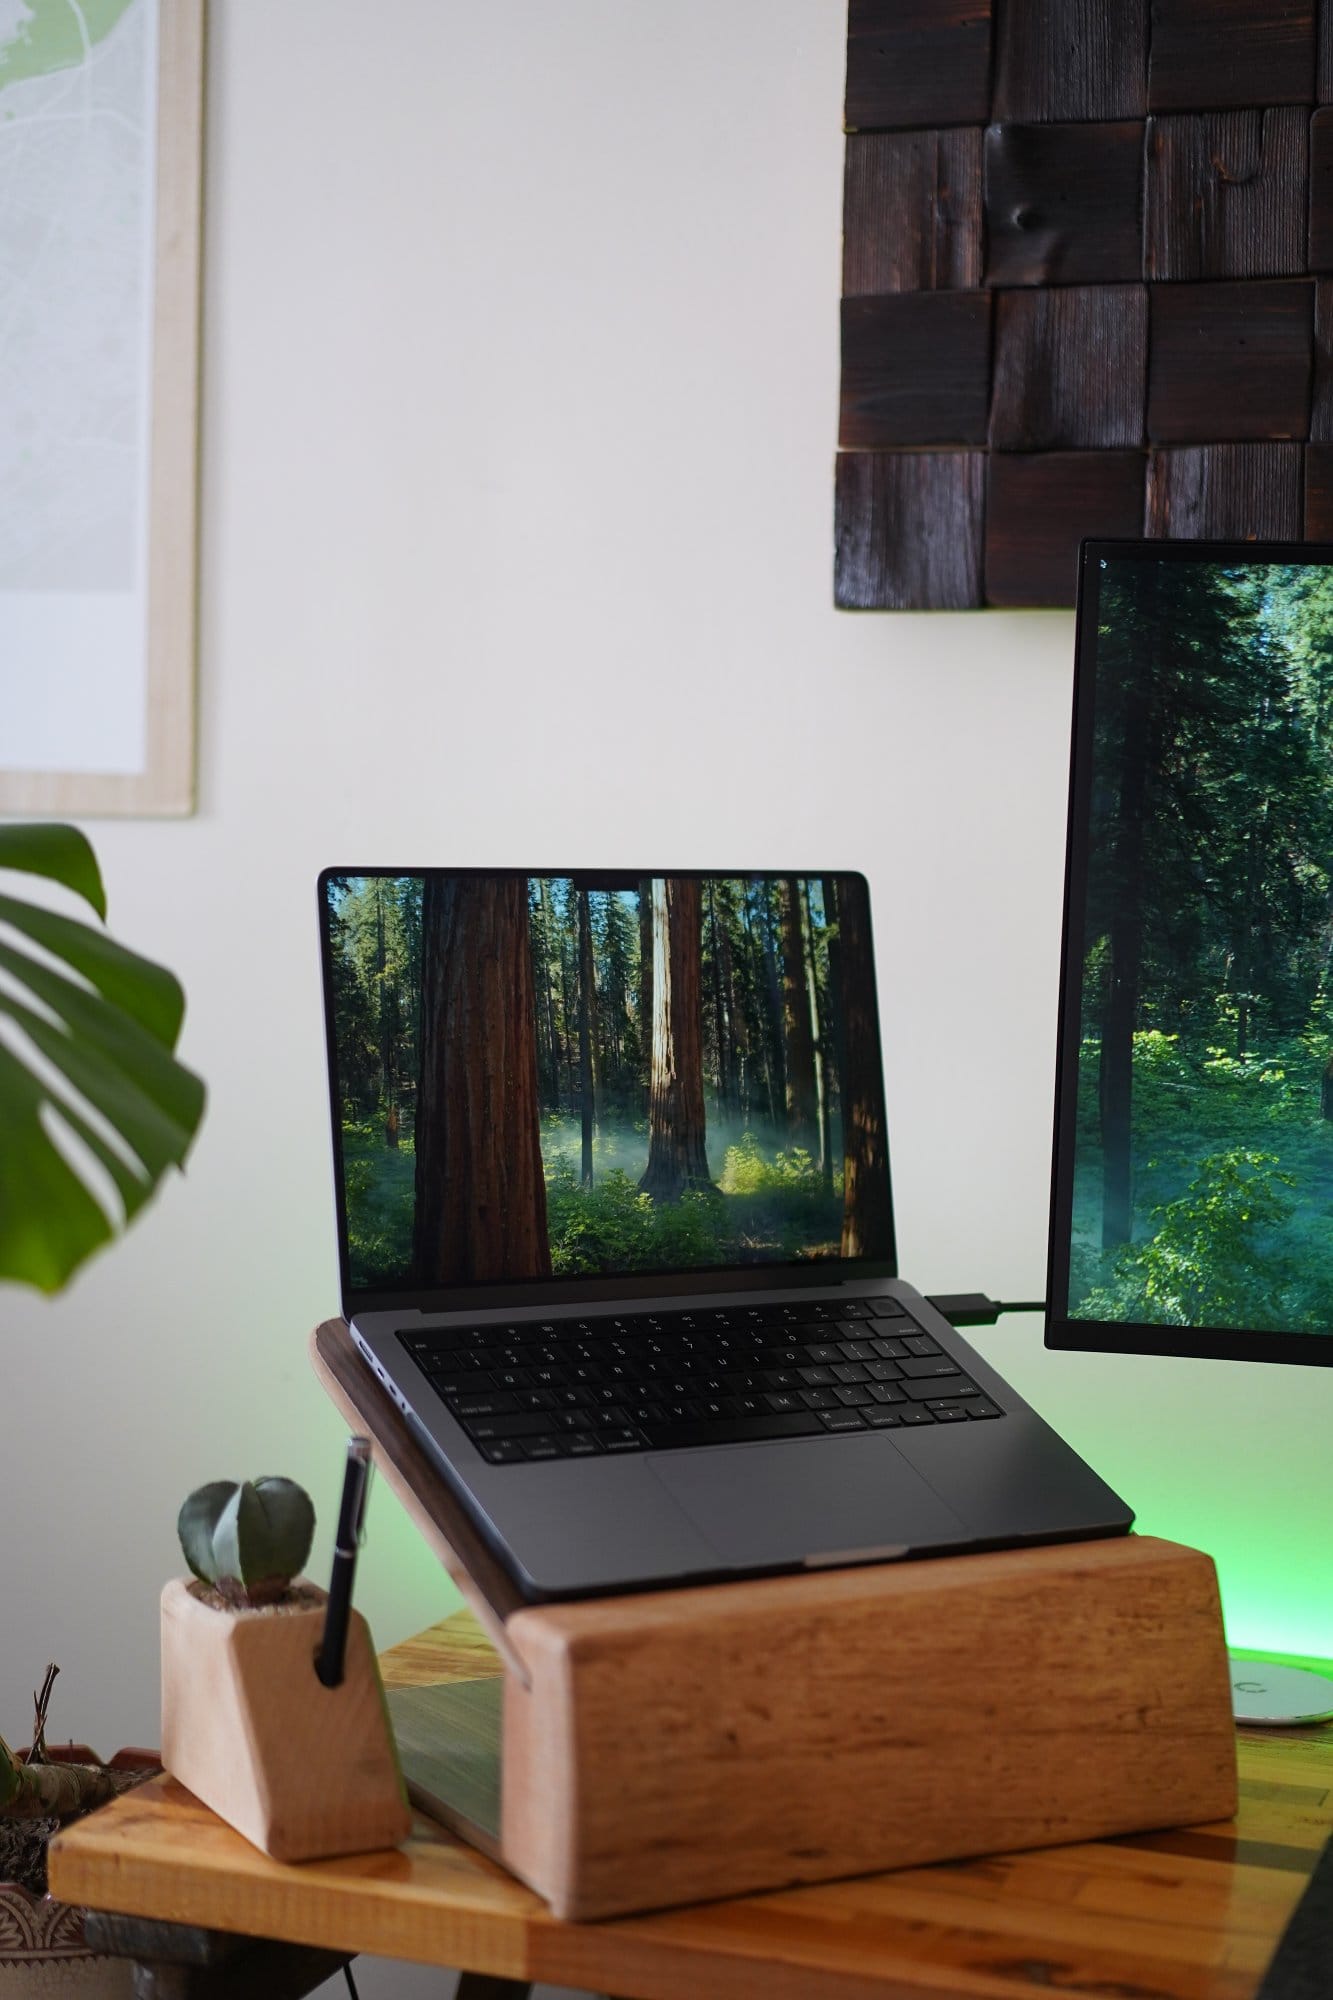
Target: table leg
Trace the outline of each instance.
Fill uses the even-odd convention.
[[[302,2000],[351,1961],[350,1954],[105,1912],[88,1911],[85,1921],[85,1935],[94,1948],[133,1960],[135,2000]]]
[[[531,1982],[465,1970],[460,1972],[454,2000],[529,2000],[532,1990]]]

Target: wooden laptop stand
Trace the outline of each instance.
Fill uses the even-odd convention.
[[[1236,1809],[1235,1737],[1219,1600],[1212,1559],[1176,1544],[1134,1537],[855,1568],[543,1606],[526,1605],[359,1356],[343,1321],[324,1322],[311,1338],[315,1371],[351,1427],[373,1437],[377,1464],[491,1637],[503,1665],[497,1775],[463,1756],[456,1800],[431,1785],[429,1810],[509,1867],[566,1918],[601,1917],[865,1872],[1225,1818]],[[399,1733],[411,1791],[413,1760]]]

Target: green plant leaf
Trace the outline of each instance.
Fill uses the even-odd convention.
[[[205,1087],[173,1054],[185,1006],[179,984],[168,970],[125,949],[98,929],[9,895],[0,895],[0,1026],[10,1029],[0,1044],[0,1276],[54,1292],[148,1202],[169,1167],[182,1165],[204,1112]],[[0,827],[0,864],[60,880],[101,911],[105,906],[95,860],[84,837],[69,827]],[[37,946],[39,956],[18,947],[13,933]],[[68,1157],[61,1131],[74,1141]]]
[[[65,824],[25,824],[0,827],[0,866],[56,880],[82,897],[105,920],[106,898],[99,868],[92,847],[80,830]]]
[[[235,1481],[213,1481],[197,1489],[187,1496],[178,1514],[177,1531],[185,1558],[192,1572],[202,1581],[213,1582],[216,1571],[213,1536],[221,1515],[239,1489]]]

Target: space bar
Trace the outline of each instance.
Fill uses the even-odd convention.
[[[640,1426],[651,1447],[659,1449],[733,1443],[805,1435],[823,1434],[824,1428],[812,1412],[786,1415],[776,1414],[745,1420],[702,1422],[685,1422],[671,1426],[653,1425]]]

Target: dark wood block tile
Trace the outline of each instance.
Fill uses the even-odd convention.
[[[992,450],[1043,452],[1082,447],[1139,445],[1143,440],[1147,361],[1147,294],[1144,287],[1119,285],[1007,291],[997,293],[990,436]]]
[[[1133,281],[1141,275],[1144,122],[1132,120],[1096,124],[992,125],[985,134],[984,185],[987,249],[986,283],[1005,286]]]
[[[846,297],[904,291],[977,288],[982,276],[981,128],[971,127],[937,131],[926,130],[848,136],[845,157],[843,291]]]
[[[967,609],[981,606],[985,457],[980,453],[843,453],[837,458],[835,604],[845,609]]]
[[[993,116],[1000,121],[1110,120],[1136,117],[1145,111],[1148,29],[1146,0],[1028,0],[1008,0],[998,13]]]
[[[1303,107],[1153,117],[1148,123],[1144,269],[1149,278],[1173,281],[1278,276],[1305,271],[1305,224],[1311,124]]]
[[[1304,481],[1304,540],[1333,542],[1333,444],[1311,444],[1305,450]]]
[[[1314,284],[1314,369],[1311,411],[1308,435],[1312,441],[1323,444],[1333,443],[1333,280],[1323,279]]]
[[[1309,174],[1308,267],[1312,272],[1333,272],[1333,109],[1316,110],[1310,121],[1309,134],[1310,157]]]
[[[1305,447],[1297,443],[1223,444],[1150,453],[1145,529],[1149,535],[1180,539],[1300,539],[1302,531],[1302,460]]]
[[[849,0],[845,121],[849,130],[984,124],[990,116],[991,0]]]
[[[1305,104],[1313,103],[1316,41],[1314,0],[1152,0],[1148,103],[1153,111],[1218,109],[1254,105]]]
[[[989,396],[991,299],[989,293],[936,291],[847,299],[842,302],[842,362],[840,446],[857,451],[901,446],[982,444],[986,438]]]
[[[985,548],[985,590],[987,602],[997,606],[1068,606],[1074,603],[1079,543],[1085,536],[1138,537],[1143,523],[1144,455],[1132,450],[1029,454],[993,454],[988,461]]]
[[[1313,286],[1305,280],[1151,286],[1147,432],[1154,442],[1183,443],[1292,438],[1306,436],[1310,409],[1313,330]]]

